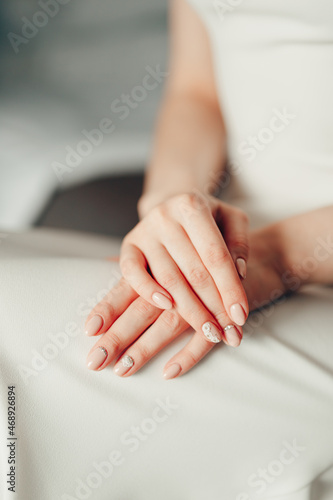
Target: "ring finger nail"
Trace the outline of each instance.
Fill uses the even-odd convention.
[[[240,344],[241,340],[240,335],[238,331],[234,325],[227,325],[224,329],[226,339],[228,344],[233,347],[237,347]]]
[[[221,333],[219,329],[214,324],[210,322],[207,322],[202,325],[202,330],[206,338],[211,342],[215,343],[219,343],[222,339]]]
[[[121,376],[127,373],[132,366],[134,365],[134,361],[132,357],[128,355],[124,355],[118,362],[115,366],[114,368],[114,372],[119,376]]]
[[[107,350],[103,347],[100,346],[97,348],[88,355],[87,360],[87,367],[91,370],[95,370],[99,368],[104,362],[107,358],[108,354]]]

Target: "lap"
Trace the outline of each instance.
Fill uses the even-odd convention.
[[[1,443],[5,442],[7,435],[7,386],[16,385],[17,451],[17,499],[119,499],[132,498],[136,500],[165,499],[200,500],[204,498],[246,500],[258,498],[292,500],[326,500],[332,496],[333,481],[329,473],[325,488],[319,489],[317,478],[332,466],[333,372],[331,358],[333,339],[330,325],[333,289],[310,289],[255,316],[241,346],[237,350],[219,345],[192,371],[176,380],[165,381],[162,376],[163,365],[191,334],[190,330],[161,353],[132,378],[120,379],[109,368],[97,373],[85,369],[85,358],[94,341],[83,334],[84,316],[110,285],[120,277],[116,263],[91,258],[94,253],[76,256],[73,243],[70,258],[64,257],[66,245],[62,245],[62,258],[53,248],[47,249],[36,259],[33,251],[26,257],[18,252],[16,258],[0,258],[1,274],[0,292],[1,368]],[[3,471],[8,472],[8,449],[4,445],[0,451]],[[16,498],[7,491],[7,486],[2,486],[5,498]],[[104,246],[96,241],[96,248]]]

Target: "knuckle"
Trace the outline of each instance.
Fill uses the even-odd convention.
[[[100,314],[104,317],[111,317],[115,314],[115,310],[113,306],[109,303],[109,300],[111,300],[112,296],[110,298],[108,297],[104,299],[97,305],[93,311],[94,314]]]
[[[106,339],[103,338],[103,344],[109,351],[116,352],[116,353],[122,350],[122,342],[118,334],[111,330],[110,330],[108,334]]]
[[[194,214],[207,207],[207,201],[201,193],[197,192],[191,192],[189,193],[185,193],[176,197],[175,202],[176,206],[183,215]]]
[[[172,289],[176,287],[180,282],[181,279],[177,272],[163,272],[159,277],[158,281],[162,287],[168,289]]]
[[[114,293],[118,293],[120,294],[126,291],[127,291],[128,287],[129,287],[128,283],[123,276],[119,281],[113,288]]]
[[[214,243],[208,246],[207,252],[207,256],[206,256],[208,264],[214,266],[222,266],[228,262],[230,258],[230,255],[228,250],[225,246]]]
[[[181,318],[178,313],[171,311],[164,311],[161,315],[161,319],[167,329],[171,329],[173,331],[177,331],[181,328],[182,324]]]
[[[151,210],[149,214],[150,218],[154,217],[155,218],[159,221],[163,221],[168,218],[168,208],[166,204],[162,203],[163,204],[158,205]]]
[[[219,325],[220,325],[223,327],[230,323],[230,320],[225,310],[221,310],[223,311],[219,311],[216,313],[214,315]]]
[[[146,280],[145,280],[138,284],[136,288],[138,295],[142,297],[146,297],[151,287],[151,283],[149,278]]]
[[[228,243],[229,247],[231,247],[239,249],[242,253],[247,253],[248,249],[248,245],[246,236],[242,234],[239,234],[241,233],[233,235],[230,239],[229,237]]]
[[[197,364],[199,360],[199,357],[194,354],[189,348],[185,347],[183,351],[184,356],[190,361],[190,364],[191,366]]]
[[[138,264],[136,259],[132,258],[126,258],[120,261],[120,266],[122,273],[125,278],[128,277],[130,277],[136,269]]]
[[[146,301],[146,300],[140,298],[136,300],[134,305],[135,313],[141,317],[144,317],[151,316],[155,309],[156,308]]]
[[[189,281],[194,287],[199,288],[204,288],[210,285],[210,275],[208,271],[202,266],[200,266],[192,269],[189,276]]]
[[[139,358],[143,361],[145,362],[150,359],[153,355],[151,348],[145,343],[143,343],[143,344],[139,346]],[[137,357],[133,358],[136,359],[136,358]]]

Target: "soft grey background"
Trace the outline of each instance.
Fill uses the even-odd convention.
[[[141,189],[141,176],[121,181],[124,174],[142,172],[149,154],[153,124],[163,88],[163,82],[154,90],[148,91],[147,97],[123,120],[110,109],[111,103],[142,83],[147,67],[167,69],[167,0],[159,0],[70,0],[64,5],[58,4],[59,10],[26,44],[21,44],[16,54],[7,36],[11,32],[21,36],[25,17],[32,22],[37,11],[43,11],[39,3],[47,4],[47,0],[12,0],[0,6],[1,30],[0,132],[0,229],[20,229],[38,222],[71,227],[71,214],[64,218],[65,206],[59,211],[59,190],[66,189],[67,203],[70,192],[75,194],[70,204],[78,224],[84,218],[79,212],[83,206],[88,213],[93,212],[99,199],[95,183],[92,194],[82,189],[82,182],[118,175],[118,184],[106,181],[102,197],[107,198],[106,189],[109,184],[111,198],[120,200],[129,197],[116,215],[120,227],[119,216],[131,212],[129,226],[134,219],[132,210]],[[83,139],[82,130],[96,128],[102,118],[112,119],[116,127],[114,133],[104,136],[102,144],[96,147],[72,172],[64,177],[60,183],[51,166],[54,161],[65,163],[66,147],[74,147]],[[112,220],[115,214],[108,211],[116,205],[104,202],[102,208]],[[54,196],[58,208],[50,213],[50,202]],[[109,225],[96,230],[112,234],[113,230]],[[86,226],[79,229],[94,230],[92,219]],[[62,219],[56,220],[60,212]]]

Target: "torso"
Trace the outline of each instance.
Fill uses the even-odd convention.
[[[258,223],[264,223],[321,206],[333,204],[333,8],[330,0],[292,0],[225,0],[188,0],[202,17],[210,36],[215,68],[217,87],[228,134],[231,180],[228,194],[240,206],[248,211]]]

